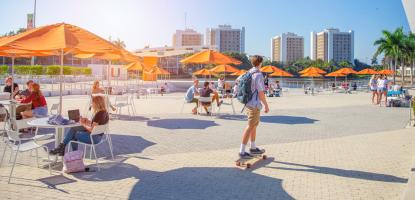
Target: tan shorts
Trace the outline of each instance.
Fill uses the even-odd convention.
[[[251,126],[258,126],[260,119],[260,110],[258,108],[254,108],[246,107],[246,112],[248,119],[248,125]]]

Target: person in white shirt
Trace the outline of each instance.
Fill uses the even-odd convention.
[[[386,75],[381,75],[379,79],[377,81],[377,87],[378,99],[377,104],[380,104],[382,100],[382,96],[385,96],[385,106],[387,106],[387,95],[388,81]]]
[[[372,104],[377,104],[378,99],[377,86],[378,75],[372,75],[372,76],[368,84],[369,87],[372,92]],[[375,100],[375,96],[376,98],[376,103]]]

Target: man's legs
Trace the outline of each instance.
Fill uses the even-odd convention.
[[[246,154],[245,151],[245,149],[249,139],[251,138],[251,149],[256,149],[255,143],[256,135],[256,129],[259,123],[260,112],[258,108],[251,108],[247,107],[248,125],[244,130],[243,135],[242,142],[239,154],[242,155]]]
[[[192,113],[195,114],[197,114],[197,109],[199,105],[199,102],[197,98],[193,98],[191,102],[191,103],[195,103],[196,105],[196,107],[192,109]]]

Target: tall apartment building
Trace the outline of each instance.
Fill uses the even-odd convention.
[[[174,33],[173,38],[173,47],[183,47],[202,46],[203,44],[203,35],[200,33],[199,33],[192,29],[186,29],[184,30],[176,30],[176,33]]]
[[[296,61],[304,57],[304,38],[293,33],[284,33],[280,35],[282,36],[276,36],[271,39],[271,60],[286,63],[291,63]]]
[[[337,62],[342,61],[348,61],[353,63],[354,59],[354,32],[350,30],[351,31],[345,32],[340,32],[339,29],[325,29],[324,31],[317,33],[311,31],[311,46],[310,44],[311,50],[310,55],[312,60],[321,59],[327,62],[333,60]]]
[[[402,0],[403,5],[405,10],[410,27],[412,32],[415,33],[415,1],[413,0]]]
[[[217,47],[220,52],[245,52],[245,28],[243,27],[240,29],[234,29],[229,25],[219,25],[218,28],[208,28],[206,32],[206,45],[210,46],[214,46]]]

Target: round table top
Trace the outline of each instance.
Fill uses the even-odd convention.
[[[79,126],[81,125],[78,123],[71,124],[65,125],[56,125],[50,124],[48,123],[49,117],[45,117],[41,118],[37,118],[33,120],[27,122],[27,124],[34,127],[47,128],[67,128]]]
[[[0,100],[0,104],[7,105],[8,105],[12,104],[12,100]],[[17,105],[28,105],[32,103],[21,103],[17,101],[14,100],[13,103]]]

